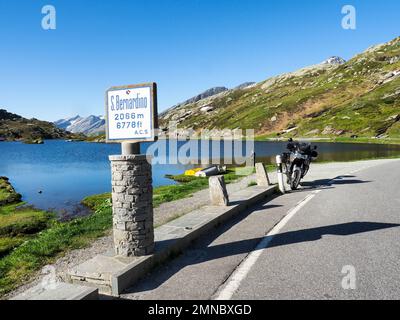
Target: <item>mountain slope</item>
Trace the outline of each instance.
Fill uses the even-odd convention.
[[[67,129],[69,127],[75,123],[75,122],[80,120],[83,118],[78,115],[76,116],[71,118],[65,119],[61,119],[57,121],[54,122],[54,124],[58,127],[62,129],[64,129],[68,131],[72,131]]]
[[[255,129],[257,135],[269,137],[283,136],[322,137],[353,136],[376,137],[400,137],[400,37],[387,43],[373,47],[346,62],[341,58],[333,57],[319,64],[302,69],[298,71],[277,76],[248,87],[230,90],[199,101],[171,109],[161,115],[160,123],[161,127],[167,128],[170,121],[176,121],[181,128],[206,129]]]
[[[173,112],[183,106],[189,105],[205,99],[211,97],[213,97],[221,93],[228,91],[229,89],[225,87],[213,87],[191,98],[190,98],[183,102],[171,107],[164,111],[160,113],[159,117],[163,118],[164,115]]]
[[[105,121],[104,117],[92,115],[84,118],[79,116],[80,115],[67,119],[62,119],[55,122],[54,123],[57,127],[62,128],[70,132],[75,133],[82,133],[88,135],[96,135],[101,134],[105,132]]]
[[[72,138],[66,131],[56,127],[55,125],[49,122],[37,120],[38,119],[27,119],[15,114],[9,112],[3,109],[0,109],[0,137],[3,141],[3,139],[12,141],[13,140],[24,140],[29,141],[39,139],[49,139]]]

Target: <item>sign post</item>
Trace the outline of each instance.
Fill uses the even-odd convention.
[[[121,155],[110,156],[112,176],[113,231],[115,254],[123,256],[144,256],[152,253],[154,249],[154,243],[152,169],[150,161],[144,154],[140,154],[140,142],[149,142],[157,140],[155,131],[158,127],[157,110],[157,87],[154,82],[145,84],[113,87],[106,91],[106,142],[111,143],[121,143]]]
[[[106,138],[107,142],[120,142],[123,146],[122,151],[130,151],[126,144],[132,144],[149,141],[155,141],[156,137],[155,130],[158,126],[157,107],[157,87],[155,83],[111,87],[106,94]]]

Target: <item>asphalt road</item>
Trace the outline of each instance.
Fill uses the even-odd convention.
[[[304,183],[302,190],[284,195],[249,210],[195,242],[187,251],[167,264],[157,269],[121,296],[126,299],[323,299],[400,299],[400,161],[390,161],[343,176],[333,180],[328,179]]]

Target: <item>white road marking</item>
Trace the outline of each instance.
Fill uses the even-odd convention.
[[[314,196],[322,190],[316,190],[301,201],[293,208],[289,212],[259,243],[256,247],[241,263],[235,271],[230,277],[227,281],[224,287],[218,294],[215,300],[230,300],[235,292],[239,287],[241,283],[246,277],[250,271],[253,266],[257,261],[260,256],[270,243],[275,235],[279,233],[280,231],[296,213],[308,203]]]

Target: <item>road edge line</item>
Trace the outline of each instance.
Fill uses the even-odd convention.
[[[216,296],[213,300],[230,300],[239,287],[241,283],[247,276],[254,264],[255,264],[262,253],[269,245],[275,235],[279,233],[282,228],[287,224],[290,219],[294,217],[297,212],[301,209],[318,194],[322,190],[316,190],[310,194],[298,203],[294,208],[290,209],[283,219],[277,224],[273,228],[257,245],[238,266],[225,283],[225,286],[218,292]]]

